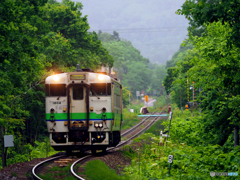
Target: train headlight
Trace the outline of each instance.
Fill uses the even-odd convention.
[[[52,114],[56,111],[52,108],[50,110],[51,115]]]
[[[102,110],[102,112],[106,112],[106,107],[103,107]]]
[[[58,75],[54,75],[53,78],[54,81],[59,81],[59,79],[60,79]]]
[[[98,78],[100,81],[104,79],[104,76],[103,75],[99,75]]]
[[[102,128],[103,126],[103,124],[101,123],[99,123],[99,128]]]
[[[95,128],[98,128],[100,126],[98,125],[100,124],[96,123],[94,124]]]

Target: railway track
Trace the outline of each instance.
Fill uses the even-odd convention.
[[[152,113],[149,116],[145,118],[139,123],[133,127],[122,133],[121,136],[126,137],[127,137],[127,139],[123,141],[120,142],[116,147],[112,147],[107,149],[108,152],[111,151],[118,149],[122,146],[126,144],[139,135],[145,131],[153,125],[160,117],[154,117],[151,121],[151,115],[154,115],[156,112]],[[37,170],[39,170],[44,164],[56,161],[60,159],[65,159],[69,157],[66,155],[60,155],[62,156],[57,156],[46,160],[41,162],[34,166],[32,170],[32,174],[34,179],[42,180],[37,174]],[[90,158],[93,157],[91,154],[88,154],[72,163],[71,167],[70,167],[72,175],[79,179],[83,180],[84,178],[79,176],[75,171],[74,168],[76,165],[77,164]],[[150,123],[149,121],[150,119]],[[139,132],[136,132],[137,131]]]

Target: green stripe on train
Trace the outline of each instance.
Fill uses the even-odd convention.
[[[87,113],[70,113],[70,118],[73,119],[85,119],[87,115]],[[68,118],[67,113],[54,113],[54,118],[59,120],[63,119],[67,119]],[[89,119],[100,119],[102,118],[102,114],[90,113],[89,115]],[[112,118],[112,114],[114,113],[105,113],[106,115],[106,119],[110,119]],[[46,113],[46,118],[47,120],[50,119],[51,115],[51,113]]]

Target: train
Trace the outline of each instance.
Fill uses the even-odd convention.
[[[105,73],[99,72],[95,72],[90,69],[79,69],[79,65],[77,65],[77,70],[73,72],[60,73],[49,76],[45,79],[45,93],[46,115],[47,130],[49,131],[50,145],[57,151],[66,151],[67,155],[76,152],[84,152],[90,150],[94,155],[98,149],[99,150],[106,151],[107,148],[116,146],[121,140],[121,135],[120,133],[123,119],[122,114],[122,86],[120,82]]]

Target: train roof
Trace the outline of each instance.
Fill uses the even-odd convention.
[[[49,76],[45,79],[45,84],[68,84],[73,82],[71,81],[79,82],[83,81],[86,83],[110,83],[113,81],[120,84],[117,80],[109,76],[102,73],[89,72],[85,71],[82,71],[78,72],[74,72],[62,73]],[[82,80],[81,77],[78,75],[84,75],[86,76],[82,76]]]

